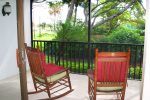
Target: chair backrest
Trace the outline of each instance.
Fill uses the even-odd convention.
[[[29,64],[32,75],[40,77],[43,77],[44,76],[44,72],[43,65],[45,64],[45,60],[44,53],[41,52],[40,49],[38,49],[27,46],[26,42],[24,45],[25,45],[26,52]]]
[[[29,51],[33,51],[36,52],[41,50],[38,48],[33,48],[26,45],[28,44],[24,43],[25,49],[28,57],[28,53]]]
[[[45,76],[42,62],[41,53],[40,51],[28,51],[28,57],[29,65],[31,69],[31,73],[35,76],[41,77],[41,79],[44,75]]]
[[[95,60],[95,80],[98,82],[123,82],[127,80],[127,76],[129,64],[130,58],[130,50],[129,48],[128,52],[98,52],[98,49],[96,49]]]

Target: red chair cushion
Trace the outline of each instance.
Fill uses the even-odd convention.
[[[40,54],[42,62],[42,64],[44,71],[46,75],[46,76],[50,76],[54,74],[58,73],[62,71],[64,71],[65,68],[61,66],[58,66],[54,64],[46,64],[45,57],[43,52],[40,53]]]
[[[46,76],[50,76],[54,74],[56,74],[65,70],[65,68],[61,66],[58,66],[54,64],[45,64],[47,65],[43,66]]]

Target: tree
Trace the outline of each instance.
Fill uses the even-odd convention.
[[[43,31],[46,27],[46,23],[44,22],[42,23],[38,26],[42,28]]]
[[[75,0],[63,0],[63,3],[68,3],[69,10],[68,11],[66,21],[67,21],[71,20],[73,13],[74,8]]]
[[[143,9],[139,3],[140,2],[136,2],[125,11],[121,14],[120,15],[106,21],[105,19],[110,18],[110,16],[112,16],[116,13],[118,13],[121,9],[125,9],[123,8],[122,8],[121,4],[124,5],[126,4],[124,3],[114,2],[115,3],[110,2],[110,4],[106,6],[106,4],[104,8],[102,7],[99,13],[101,14],[97,17],[95,14],[96,18],[98,18],[100,19],[95,22],[95,17],[91,20],[93,20],[92,25],[93,30],[94,32],[92,33],[95,33],[95,31],[99,32],[99,34],[104,34],[109,35],[112,31],[118,27],[123,24],[129,24],[134,26],[135,27],[143,28],[144,31],[144,27],[142,27],[144,24],[144,17],[143,17],[145,13],[144,9]],[[118,4],[118,7],[117,8],[113,8],[117,6],[115,5]],[[98,12],[96,12],[97,14],[98,16]],[[95,9],[94,6],[93,9]],[[92,17],[94,15],[93,13]],[[108,12],[105,12],[106,11]],[[99,24],[100,23],[102,24]]]
[[[88,28],[84,27],[84,23],[79,20],[77,20],[77,24],[75,25],[71,22],[70,21],[62,23],[59,23],[57,30],[57,35],[56,40],[65,41],[87,41],[87,33],[86,35],[87,31],[87,29]]]
[[[72,17],[73,13],[73,10],[75,14],[74,21],[74,25],[76,21],[77,11],[77,9],[80,4],[81,7],[83,1],[84,3],[84,0],[62,0],[64,4],[68,4],[69,9],[67,15],[66,21],[70,21]]]
[[[115,0],[96,0],[96,3],[92,3],[92,11],[91,9],[92,17],[92,28],[98,27],[99,26],[110,20],[115,18],[119,16],[125,12],[126,11],[133,6],[137,5],[138,2],[142,7],[144,10],[142,3],[142,1],[140,0],[119,0],[113,1]],[[65,3],[68,4],[69,8],[66,20],[70,20],[72,18],[73,10],[78,11],[76,10],[79,4],[84,8],[85,22],[85,24],[87,24],[88,18],[88,5],[87,0],[62,0],[64,4]],[[110,15],[110,12],[114,12],[112,13]],[[76,16],[75,14],[75,18],[76,20]],[[76,8],[73,7],[76,6]],[[96,20],[98,19],[99,21]]]
[[[57,14],[60,14],[62,5],[62,3],[57,1],[55,2],[49,2],[49,9],[50,7],[49,14],[52,15],[50,14],[54,15],[54,16],[56,19]],[[55,24],[55,18],[54,20],[54,31],[56,29],[55,27],[56,25]]]
[[[114,0],[105,0],[105,2],[101,2],[97,4],[92,9],[92,14],[93,12],[92,16],[93,20],[92,25],[93,29],[95,27],[99,27],[97,26],[101,25],[109,20],[114,19],[114,18],[119,16],[120,15],[132,6],[135,2],[135,0],[130,0],[132,1],[128,3],[128,2],[117,1],[113,2],[112,1]],[[102,17],[100,21],[96,22],[96,25],[95,22],[96,18],[99,18],[97,17]],[[110,12],[114,11],[116,12],[112,14],[110,14]]]
[[[118,27],[123,24],[126,25],[132,25],[132,27],[141,28],[144,30],[144,20],[143,16],[145,13],[145,11],[142,5],[142,1],[140,0],[94,0],[97,2],[92,2],[91,7],[91,23],[92,31],[96,31],[103,34],[105,33],[105,35],[111,35],[109,34],[113,32],[112,31]],[[66,23],[69,21],[74,21],[72,20],[73,12],[74,10],[75,15],[74,22],[75,23],[76,20],[76,16],[77,8],[79,5],[84,9],[85,20],[84,25],[87,27],[89,11],[88,10],[88,0],[62,0],[63,4],[68,4],[69,9],[68,12],[66,19]],[[76,25],[74,24],[74,26]]]

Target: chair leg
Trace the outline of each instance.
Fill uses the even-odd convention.
[[[125,95],[125,91],[122,91],[121,96],[121,100],[124,100]]]
[[[48,85],[46,85],[47,95],[48,93],[49,98],[51,98],[50,90]]]
[[[121,94],[117,92],[116,91],[117,96],[117,100],[120,100],[121,96]]]
[[[93,88],[94,86],[93,90],[94,90],[93,96],[94,94],[93,100],[96,100],[96,92],[97,94],[96,89],[97,85],[96,84],[98,83],[94,82],[93,86],[94,84]]]
[[[88,93],[90,96],[90,78],[88,78]]]
[[[95,91],[93,95],[95,96],[93,96],[93,100],[96,100],[96,94]]]
[[[72,88],[70,78],[68,70],[67,72],[68,82],[70,90],[72,90]]]
[[[93,100],[93,97],[91,91],[92,93],[91,89],[91,85],[90,78],[88,78],[88,91],[89,99],[92,100]]]
[[[37,93],[38,90],[37,87],[37,82],[36,84],[35,80],[33,80],[34,87]]]
[[[70,77],[68,77],[68,81],[70,90],[72,90],[72,86],[70,81]]]
[[[95,86],[91,86],[95,84],[92,84],[92,80],[89,79],[88,82],[88,92],[90,100],[96,100],[96,88],[92,88]]]

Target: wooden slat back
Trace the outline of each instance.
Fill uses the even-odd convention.
[[[126,81],[128,71],[130,56],[130,50],[127,52],[98,52],[98,49],[96,49],[95,64],[95,80],[99,82],[122,82]]]
[[[35,75],[39,77],[43,77],[44,75],[44,73],[42,65],[42,59],[40,53],[40,52],[29,51],[28,54],[29,60],[29,64],[32,70],[31,72],[34,76]]]
[[[28,60],[31,72],[32,76],[35,77],[33,76],[41,77],[41,79],[44,75],[43,67],[42,66],[42,62],[41,53],[39,49],[33,48],[26,45],[28,44],[24,43],[25,47]]]

